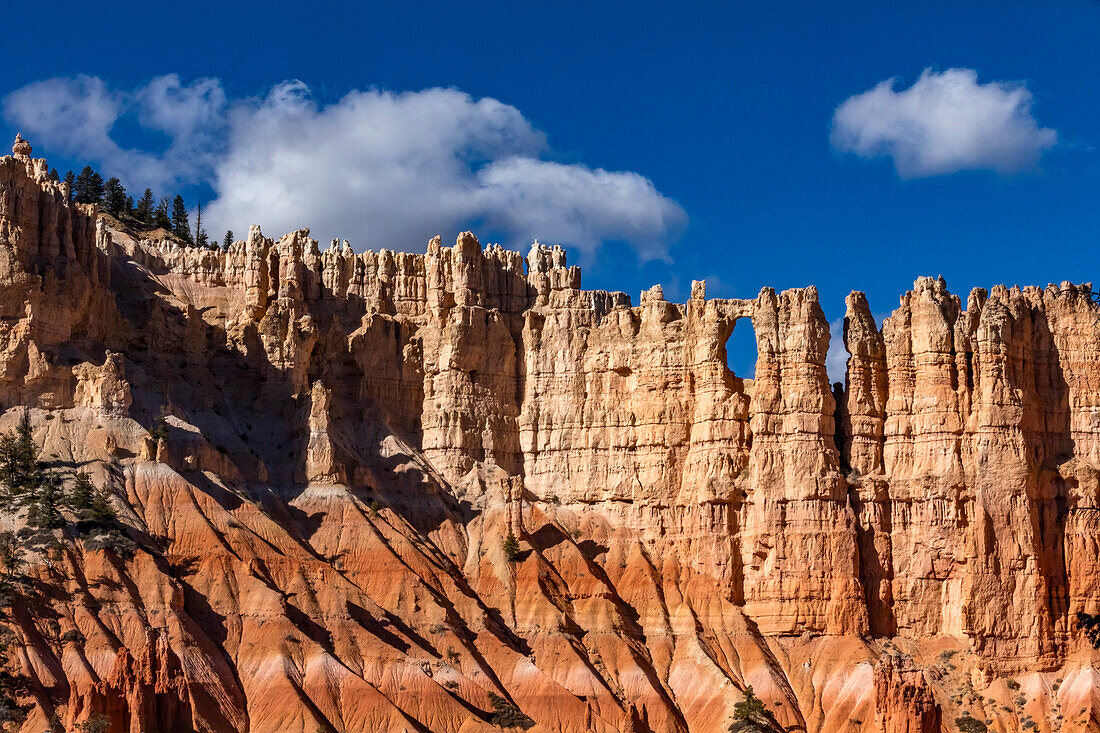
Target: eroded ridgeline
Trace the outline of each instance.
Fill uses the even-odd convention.
[[[28,150],[0,164],[0,216],[4,221],[3,367],[0,388],[3,405],[70,406],[81,390],[71,346],[97,361],[105,349],[131,354],[144,333],[168,334],[196,367],[216,345],[268,380],[254,401],[301,438],[300,448],[265,457],[264,477],[292,484],[363,482],[377,466],[362,446],[392,438],[424,457],[424,468],[479,508],[507,502],[522,533],[522,506],[552,501],[589,507],[606,520],[606,531],[655,561],[686,597],[716,595],[741,606],[764,634],[957,635],[971,638],[979,652],[1007,667],[1033,658],[1054,664],[1077,610],[1097,611],[1096,529],[1078,520],[1077,507],[1096,506],[1100,459],[1100,312],[1085,287],[975,290],[965,307],[940,281],[921,278],[880,331],[862,294],[849,296],[844,345],[852,356],[838,406],[825,371],[829,329],[814,288],[762,292],[753,300],[708,299],[700,282],[685,305],[668,302],[655,286],[635,306],[624,293],[585,290],[560,248],[536,244],[526,257],[462,234],[452,248],[433,240],[424,254],[352,251],[346,244],[321,251],[305,229],[273,241],[255,228],[226,252],[187,249],[93,226],[92,211],[69,205]],[[756,380],[742,380],[726,367],[725,345],[740,318],[752,321],[758,350]],[[160,301],[128,302],[136,284],[163,289],[172,299],[173,330],[147,325],[170,322]],[[133,365],[109,362],[118,380]]]
[[[845,338],[850,358],[841,430],[860,527],[861,572],[876,633],[918,636],[944,634],[970,637],[979,651],[1009,666],[1037,658],[1054,665],[1077,611],[1095,611],[1098,595],[1095,561],[1098,534],[1094,523],[1083,522],[1081,508],[1096,506],[1099,427],[1097,420],[1098,310],[1088,286],[975,289],[963,308],[941,279],[920,278],[879,333],[862,293],[848,296]]]

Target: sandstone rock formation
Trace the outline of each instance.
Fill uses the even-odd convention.
[[[494,694],[535,720],[535,731],[725,731],[748,684],[787,730],[932,732],[966,712],[996,731],[1100,731],[1100,659],[1073,626],[1076,612],[1100,612],[1100,526],[1081,509],[1100,505],[1100,310],[1088,285],[974,291],[964,308],[941,280],[921,278],[880,330],[862,293],[847,299],[847,383],[833,393],[824,370],[830,330],[814,288],[762,292],[753,300],[708,299],[700,282],[685,305],[668,302],[656,286],[635,307],[624,293],[585,291],[561,248],[535,244],[526,257],[462,234],[451,248],[434,239],[423,254],[352,251],[346,242],[321,251],[305,229],[271,240],[257,226],[225,252],[143,240],[96,222],[95,210],[71,204],[22,140],[0,164],[0,427],[9,430],[25,409],[59,473],[80,465],[109,486],[136,550],[129,558],[66,535],[59,555],[35,557],[31,571],[38,593],[11,608],[6,667],[26,680],[27,732],[106,714],[115,731],[490,731]],[[741,379],[726,367],[725,342],[750,320],[759,346],[755,380]],[[522,541],[516,560],[502,550],[509,530]],[[164,436],[151,435],[162,410]]]

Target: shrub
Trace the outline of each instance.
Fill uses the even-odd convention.
[[[955,723],[958,730],[962,733],[985,733],[988,729],[986,724],[978,720],[971,717],[967,712],[962,717],[956,718]]]
[[[167,412],[163,405],[158,414],[154,419],[153,426],[149,433],[157,443],[167,440],[168,434]]]
[[[1100,614],[1090,614],[1078,612],[1077,617],[1077,627],[1085,632],[1085,635],[1088,640],[1095,648],[1100,649]]]
[[[14,698],[6,691],[0,691],[0,728],[6,728],[7,724],[12,723],[18,726],[26,719],[26,712],[19,706]]]
[[[92,551],[102,550],[114,553],[118,557],[125,560],[132,558],[137,549],[137,544],[117,530],[103,532],[84,540],[85,548]]]
[[[766,733],[775,729],[773,717],[762,700],[755,696],[752,685],[745,687],[743,700],[734,705],[734,721],[729,728],[730,733]]]
[[[524,714],[512,703],[502,697],[490,692],[490,701],[494,711],[490,718],[490,723],[501,728],[518,728],[526,730],[534,726],[535,722],[529,717]]]
[[[62,634],[60,637],[60,641],[70,643],[80,644],[84,642],[85,638],[79,630],[75,629],[70,629]]]
[[[102,713],[92,713],[87,720],[77,725],[76,728],[81,733],[107,733],[110,729],[112,720]]]
[[[9,531],[0,532],[0,564],[4,565],[0,574],[0,605],[5,606],[10,604],[11,596],[22,577],[21,572],[22,568],[25,563],[23,545],[15,534]]]

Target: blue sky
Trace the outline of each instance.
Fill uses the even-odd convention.
[[[320,237],[347,236],[357,248],[402,241],[407,250],[423,249],[425,228],[436,227],[447,241],[468,224],[485,240],[515,244],[534,231],[545,241],[563,240],[584,268],[584,286],[637,292],[659,281],[670,298],[685,299],[692,279],[706,278],[713,296],[753,297],[761,286],[817,285],[827,317],[839,320],[848,291],[863,289],[876,313],[888,313],[919,274],[942,275],[963,299],[971,286],[1096,280],[1100,170],[1100,2],[784,3],[323,3],[211,4],[83,4],[66,9],[39,2],[0,11],[8,35],[0,92],[5,101],[0,131],[11,137],[18,128],[61,170],[89,161],[133,188],[150,183],[214,203],[215,218],[243,234],[239,217],[255,218],[276,236],[293,200],[315,215],[291,226],[308,226]],[[106,139],[60,118],[59,93],[68,103],[109,100]],[[950,68],[974,71],[960,82],[978,126],[957,130],[959,114],[934,86]],[[896,76],[876,97],[852,103],[847,142],[829,138],[838,106]],[[988,105],[1016,105],[1002,126],[988,122]],[[927,68],[933,75],[921,93],[905,95]],[[50,110],[50,120],[29,113],[31,103]],[[925,133],[916,143],[903,139],[915,126]],[[256,195],[225,195],[231,185]]]

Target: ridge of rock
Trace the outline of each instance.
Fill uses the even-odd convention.
[[[965,713],[990,722],[990,730],[1095,731],[1100,719],[1100,658],[1073,625],[1077,612],[1100,612],[1100,527],[1082,510],[1100,505],[1100,313],[1089,284],[974,290],[964,306],[941,279],[920,278],[879,329],[863,293],[848,296],[843,343],[850,355],[845,384],[834,391],[824,370],[830,331],[814,287],[763,291],[754,299],[710,299],[699,281],[685,304],[668,302],[657,285],[633,303],[623,292],[585,291],[563,248],[535,244],[525,256],[462,234],[451,248],[434,238],[425,253],[353,252],[346,241],[321,250],[305,228],[271,240],[257,226],[223,252],[136,239],[75,204],[21,137],[0,169],[0,429],[9,430],[26,408],[45,451],[109,484],[136,550],[129,559],[73,539],[60,559],[35,558],[33,577],[50,592],[12,612],[8,667],[28,681],[28,731],[40,732],[54,714],[68,727],[103,713],[118,731],[489,731],[495,698],[513,704],[545,731],[725,731],[748,684],[788,730],[930,732]],[[746,318],[756,333],[756,379],[741,379],[726,366],[726,342]],[[522,541],[514,560],[502,548],[509,531]],[[152,431],[163,410],[163,440]]]

